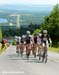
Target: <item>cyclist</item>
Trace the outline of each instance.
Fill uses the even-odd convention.
[[[48,34],[47,30],[43,30],[42,37],[41,37],[43,45],[44,46],[45,44],[48,48],[49,42],[51,45],[52,42],[50,36]]]
[[[18,37],[17,35],[16,40],[16,53],[18,53],[19,55],[20,43],[21,37]]]
[[[33,50],[32,51],[35,58],[36,58],[36,53],[38,49],[38,37],[39,39],[38,33],[36,33],[33,38],[34,42],[33,46]]]
[[[42,37],[41,36],[42,41],[42,45],[44,53],[43,52],[43,57],[42,61],[44,61],[44,58],[46,58],[45,62],[47,62],[47,52],[49,44],[50,43],[51,44],[52,43],[51,40],[50,36],[48,34],[47,30],[43,30]]]
[[[25,35],[22,35],[21,40],[20,47],[20,51],[22,57],[23,55],[23,54],[25,47]]]
[[[26,45],[26,55],[28,59],[31,51],[32,46],[31,48],[31,45],[32,39],[30,31],[26,31],[26,35],[25,39]]]
[[[38,55],[37,55],[38,57],[41,49],[41,43],[42,39],[41,38],[42,34],[40,33],[39,33],[37,41],[38,45]]]

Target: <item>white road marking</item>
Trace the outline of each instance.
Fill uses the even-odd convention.
[[[24,71],[2,71],[2,73],[3,75],[8,74],[24,74]]]

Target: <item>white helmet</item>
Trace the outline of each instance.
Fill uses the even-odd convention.
[[[40,32],[39,36],[41,37],[42,35]]]
[[[15,39],[17,39],[17,36],[14,36]]]
[[[22,38],[25,38],[25,35],[22,35]]]
[[[43,33],[46,34],[47,34],[47,30],[43,30]]]
[[[27,33],[29,36],[30,32],[31,31],[26,31],[26,35]]]

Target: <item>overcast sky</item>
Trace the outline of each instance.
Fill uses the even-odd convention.
[[[0,5],[5,4],[37,4],[35,5],[40,4],[53,4],[54,5],[58,3],[59,5],[59,0],[0,0]]]

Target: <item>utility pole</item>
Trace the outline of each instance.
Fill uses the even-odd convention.
[[[16,28],[20,28],[20,15],[18,14],[13,14],[9,16],[16,17]]]
[[[19,24],[20,20],[20,15],[17,15],[17,28],[20,28],[20,22]]]

